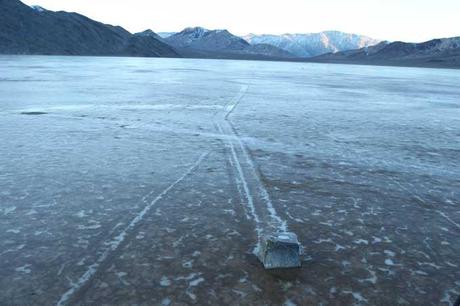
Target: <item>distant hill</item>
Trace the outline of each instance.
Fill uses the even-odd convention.
[[[451,38],[437,39],[422,43],[416,43],[394,42],[393,43],[383,42],[375,46],[332,54],[328,54],[313,58],[312,61],[321,62],[330,62],[387,65],[418,66],[460,68],[460,37],[455,37]]]
[[[258,44],[260,43],[269,44],[285,50],[297,57],[312,57],[327,53],[334,52],[357,49],[378,44],[379,41],[365,36],[334,31],[326,31],[326,32],[302,34],[267,35],[260,35],[250,34],[242,37],[251,44]]]
[[[168,45],[152,36],[133,35],[121,27],[108,25],[95,21],[76,13],[70,13],[61,11],[57,12],[50,11],[38,6],[30,7],[17,0],[0,0],[0,54],[34,54],[57,55],[85,55],[118,56],[177,57],[177,52]]]
[[[160,41],[164,42],[164,41],[163,37],[162,37],[158,34],[149,29],[142,32],[137,33],[133,34],[138,37],[151,37]]]
[[[191,28],[187,28],[180,32],[166,38],[164,40],[174,47],[183,48],[188,48],[200,50],[216,51],[220,51],[224,50],[229,51],[242,50],[249,46],[249,43],[239,37],[233,35],[226,30],[209,30],[199,27],[195,27]]]
[[[292,54],[286,51],[269,44],[251,44],[239,37],[232,34],[226,30],[210,30],[199,27],[187,28],[180,32],[165,38],[164,41],[171,45],[180,53],[185,56],[211,57],[214,58],[254,58],[258,56],[262,58],[293,58]]]

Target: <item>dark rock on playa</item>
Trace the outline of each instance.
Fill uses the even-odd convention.
[[[291,268],[297,268],[301,266],[300,255],[300,244],[296,234],[292,233],[277,233],[273,235],[268,235],[263,238],[261,244],[259,251],[257,255],[266,269]]]
[[[33,111],[31,112],[21,112],[22,115],[45,115],[48,113],[44,112],[37,111]]]

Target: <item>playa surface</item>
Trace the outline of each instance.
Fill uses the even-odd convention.
[[[7,305],[362,305],[451,305],[460,293],[460,70],[242,61],[24,56],[1,56],[0,61],[0,289],[0,304]],[[265,271],[253,252],[262,231],[269,229],[295,231],[303,248],[301,269]]]

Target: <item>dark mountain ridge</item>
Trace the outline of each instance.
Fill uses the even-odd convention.
[[[76,13],[70,13],[61,11],[55,12],[38,7],[30,7],[17,0],[0,0],[0,54],[32,54],[55,55],[85,55],[118,56],[174,57],[178,56],[177,52],[167,44],[153,37],[142,37],[131,34],[121,27],[108,25],[98,22]]]
[[[312,61],[318,62],[368,64],[411,66],[443,67],[450,68],[460,68],[460,37],[455,37],[451,38],[436,39],[421,43],[390,42],[383,42],[375,46],[354,50],[335,53],[331,53],[313,58]]]

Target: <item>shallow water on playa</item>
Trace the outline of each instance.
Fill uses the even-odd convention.
[[[98,304],[179,305],[283,305],[451,305],[460,292],[460,71],[455,70],[212,60],[20,56],[1,56],[0,61],[0,276],[0,305]],[[272,222],[264,200],[256,191],[252,208],[243,193],[245,184],[255,189],[262,187],[267,191],[278,218],[297,234],[303,246],[302,269],[282,271],[265,271],[252,253],[257,241],[257,216],[262,224]],[[225,115],[232,111],[228,117],[231,127],[225,129]]]

